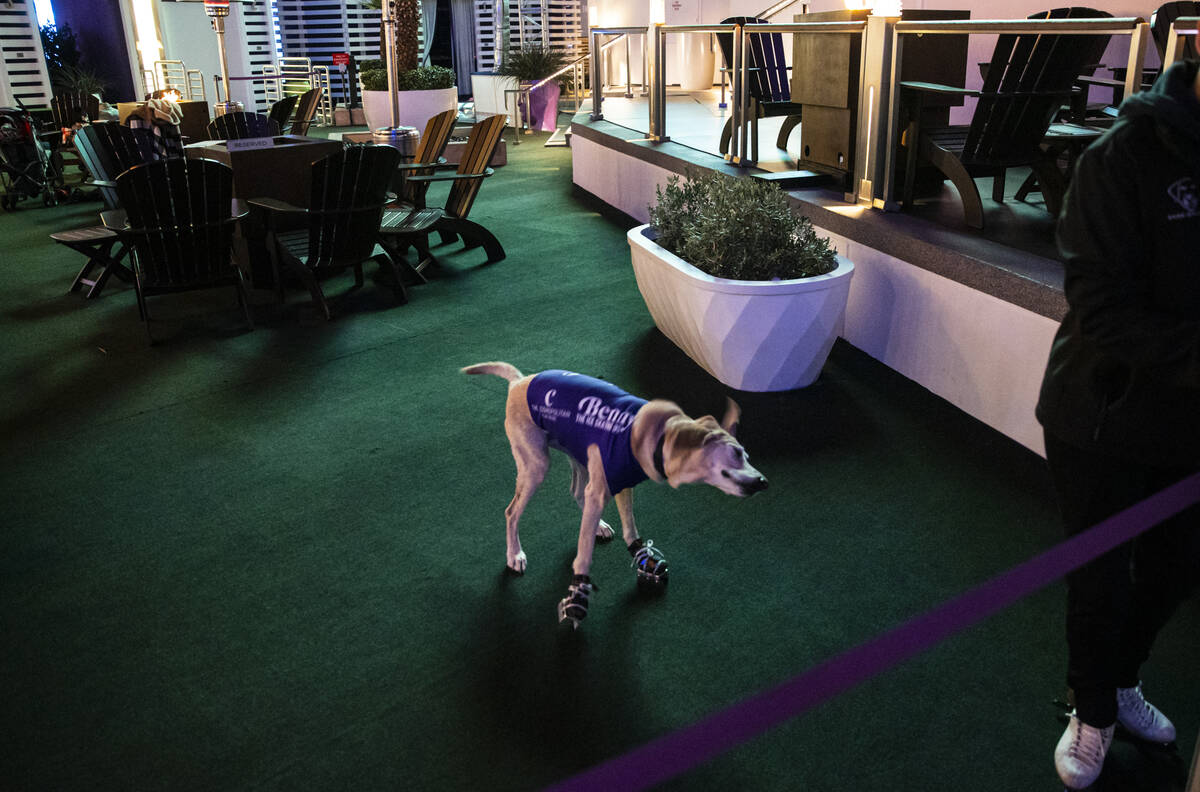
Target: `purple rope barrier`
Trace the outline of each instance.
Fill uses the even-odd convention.
[[[780,724],[935,645],[947,637],[977,623],[1200,501],[1200,474],[1195,474],[949,601],[865,643],[821,663],[775,687],[547,788],[549,792],[576,792],[584,790],[642,790],[676,776]]]

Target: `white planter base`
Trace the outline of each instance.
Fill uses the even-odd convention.
[[[824,276],[783,281],[741,281],[716,278],[701,271],[652,242],[643,233],[646,225],[629,230],[627,236],[631,249],[633,268],[639,289],[657,327],[699,365],[728,387],[749,391],[779,391],[805,387],[816,380],[843,325],[854,264],[839,256],[839,267]]]
[[[441,89],[412,91],[402,91],[398,93],[398,126],[412,126],[423,134],[429,119],[441,112],[455,108],[457,104],[457,87]],[[388,91],[363,91],[363,108],[367,125],[372,129],[390,126],[390,112]]]

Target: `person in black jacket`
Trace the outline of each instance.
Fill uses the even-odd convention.
[[[1036,413],[1044,428],[1047,458],[1068,535],[1075,535],[1200,469],[1200,80],[1197,63],[1179,62],[1164,73],[1152,88],[1123,102],[1117,124],[1080,156],[1056,235],[1064,266],[1068,310],[1053,343]],[[1193,507],[1068,575],[1067,615],[1068,679],[1076,707],[1055,752],[1056,769],[1069,788],[1085,788],[1099,776],[1117,721],[1136,736],[1156,742],[1173,742],[1175,726],[1141,695],[1140,672],[1157,632],[1200,581],[1200,509]]]

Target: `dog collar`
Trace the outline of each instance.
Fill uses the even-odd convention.
[[[655,470],[661,477],[665,481],[667,477],[664,466],[664,454],[665,432],[660,437],[656,445],[653,456],[653,463]]]

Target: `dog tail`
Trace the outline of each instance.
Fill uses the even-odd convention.
[[[510,382],[514,382],[524,376],[515,366],[505,362],[487,362],[472,365],[462,368],[461,371],[466,374],[492,374],[503,378]]]

